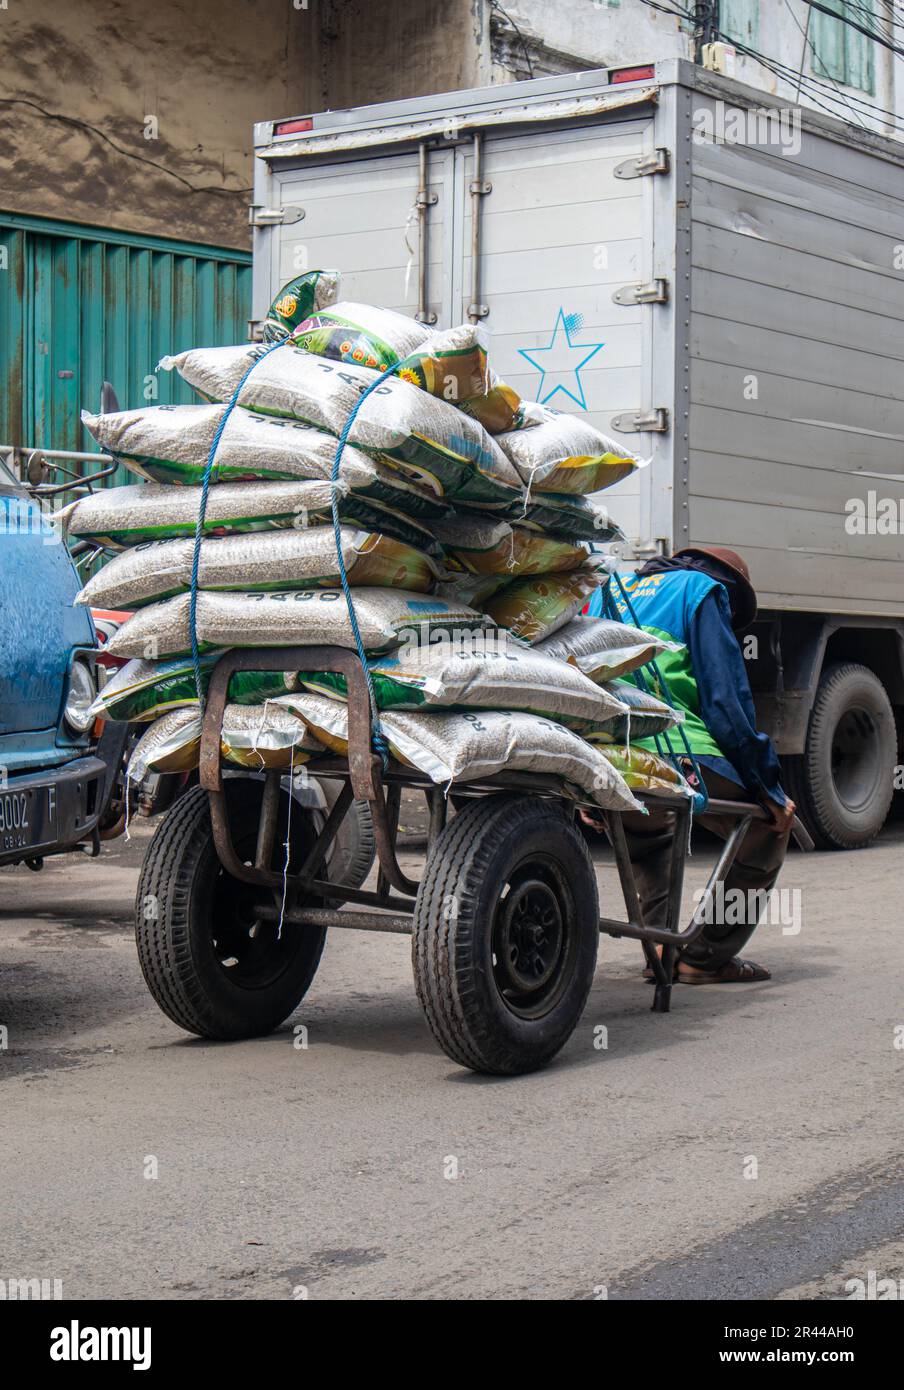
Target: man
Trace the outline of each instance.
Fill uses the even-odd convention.
[[[745,561],[732,550],[698,545],[680,550],[671,558],[657,557],[621,580],[640,626],[683,646],[656,659],[673,703],[685,713],[683,729],[712,799],[756,801],[769,812],[769,821],[752,823],[724,883],[724,901],[733,905],[728,922],[708,921],[701,936],[680,955],[675,978],[694,985],[770,979],[770,971],[738,954],[755,930],[761,909],[778,876],[787,849],[795,807],[782,790],[778,758],[767,735],[756,731],[754,706],[745,666],[736,635],[752,624],[758,604]],[[651,811],[649,815],[625,814],[624,823],[645,921],[650,925],[663,925],[666,917],[668,870],[672,825],[669,812]],[[732,820],[703,813],[698,822],[724,839],[731,833]],[[669,738],[692,781],[694,772],[677,729]],[[608,590],[624,622],[633,620],[614,582]],[[603,612],[603,590],[596,592],[587,611],[598,616]],[[638,740],[644,746],[655,747],[654,740]]]

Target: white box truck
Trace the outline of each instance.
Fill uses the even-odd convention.
[[[587,417],[652,461],[650,467],[606,494],[606,502],[630,538],[629,561],[694,543],[727,544],[746,556],[760,600],[759,619],[745,648],[760,719],[783,757],[786,784],[821,847],[857,847],[875,836],[888,814],[897,772],[904,679],[904,144],[793,106],[680,60],[631,68],[604,70],[262,123],[255,127],[254,314],[260,320],[281,285],[304,268],[337,267],[343,274],[342,297],[386,305],[442,327],[469,319],[487,324],[494,368],[523,395]]]

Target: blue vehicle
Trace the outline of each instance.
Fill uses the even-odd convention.
[[[80,585],[74,563],[58,530],[52,525],[28,488],[0,461],[0,864],[23,862],[35,870],[42,867],[45,856],[79,849],[98,854],[102,830],[109,826],[110,804],[120,777],[126,726],[107,723],[97,737],[95,716],[89,711],[97,692],[97,639],[89,611],[73,602]]]

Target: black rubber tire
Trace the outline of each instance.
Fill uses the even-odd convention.
[[[412,958],[417,994],[435,1039],[450,1059],[477,1072],[506,1075],[528,1072],[544,1066],[565,1044],[581,1016],[595,971],[599,937],[598,886],[589,853],[570,813],[557,803],[535,797],[503,796],[477,799],[465,805],[440,834],[426,864],[416,902],[413,925]],[[540,882],[541,902],[554,913],[559,904],[559,923],[548,935],[559,940],[548,999],[536,993],[536,1013],[528,1018],[514,1008],[498,979],[504,970],[494,949],[506,917],[516,913],[519,899],[529,908],[529,883]]]
[[[207,793],[197,786],[178,799],[160,823],[149,847],[139,880],[136,899],[136,939],[140,964],[149,990],[162,1011],[182,1029],[206,1038],[224,1040],[262,1036],[280,1025],[300,1003],[317,971],[327,930],[286,924],[278,937],[276,923],[259,922],[255,933],[248,930],[254,916],[242,916],[250,895],[260,893],[224,874],[214,847]],[[254,778],[225,780],[234,843],[241,858],[253,859],[263,784]],[[296,864],[313,842],[317,827],[310,813],[293,804],[290,864]],[[272,867],[283,868],[288,796],[283,796]],[[233,957],[228,941],[248,956],[233,975],[223,962]],[[214,932],[223,924],[219,950],[231,951],[227,957],[219,957]]]
[[[355,888],[361,887],[370,873],[376,859],[376,843],[372,815],[367,801],[354,800],[339,829],[329,860],[329,881]],[[338,780],[323,778],[320,783],[327,805],[327,810],[331,809],[344,784]]]
[[[871,669],[856,663],[833,663],[823,670],[810,716],[804,755],[782,758],[783,782],[819,849],[858,849],[875,839],[887,818],[893,795],[893,772],[897,757],[897,742],[894,713],[884,686]]]

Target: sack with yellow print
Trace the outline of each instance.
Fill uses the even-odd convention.
[[[262,331],[263,340],[267,343],[275,342],[285,338],[305,319],[312,314],[334,303],[338,295],[341,277],[339,272],[334,270],[312,270],[294,278],[284,285],[269,307]]]
[[[600,585],[600,576],[595,566],[589,565],[570,573],[542,575],[515,579],[481,606],[482,611],[495,623],[531,644],[538,642],[554,633],[576,615]]]
[[[587,495],[602,490],[622,480],[644,464],[623,445],[607,437],[580,416],[555,411],[533,402],[524,402],[521,407],[518,427],[499,436],[499,444],[518,472],[529,492]]]

